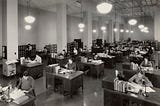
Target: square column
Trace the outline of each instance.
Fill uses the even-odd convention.
[[[3,20],[2,25],[2,35],[3,33],[2,40],[3,38],[2,42],[4,46],[7,46],[7,60],[11,60],[18,59],[18,0],[3,0],[2,15],[3,18],[1,19]]]
[[[156,41],[160,42],[160,29],[159,31],[160,25],[160,12],[157,12],[154,17],[154,40],[158,40]]]
[[[84,44],[85,45],[89,48],[87,49],[91,49],[92,43],[92,13],[88,11],[88,12],[85,13],[85,22],[86,26],[85,24],[84,34],[83,38]]]
[[[58,52],[62,52],[63,49],[67,49],[67,17],[66,4],[64,3],[62,4],[58,4],[56,5],[57,13],[57,46]]]
[[[108,32],[109,43],[113,43],[114,41],[113,28],[113,23],[111,19],[108,24],[107,32]]]

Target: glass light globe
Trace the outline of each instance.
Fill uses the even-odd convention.
[[[83,28],[85,27],[85,24],[83,23],[79,23],[78,27],[82,29]]]
[[[142,29],[147,30],[148,30],[148,27],[145,27]]]
[[[106,30],[103,30],[103,33],[106,33]]]
[[[26,22],[30,24],[34,22],[35,21],[35,17],[28,15],[30,16],[26,16],[24,19]]]
[[[145,33],[149,33],[148,29],[147,31],[146,29]]]
[[[103,26],[101,28],[102,31],[106,30],[106,28],[107,27]]]
[[[84,32],[84,29],[79,29],[80,32]]]
[[[120,32],[124,32],[124,29],[121,29]]]
[[[98,31],[95,29],[93,29],[93,33],[96,33]]]
[[[126,30],[126,33],[129,33],[129,30]]]
[[[137,24],[137,20],[135,19],[131,19],[127,22],[131,25],[136,25]]]
[[[99,13],[104,14],[105,14],[109,13],[112,9],[113,5],[112,7],[112,4],[105,2],[98,4],[96,7]]]
[[[131,29],[130,33],[134,33],[133,29],[132,31]]]
[[[29,30],[33,27],[30,25],[25,25],[25,29],[28,30]]]
[[[145,32],[145,29],[141,29],[141,32]]]
[[[115,33],[116,32],[119,30],[116,28],[113,29]]]
[[[140,29],[144,28],[144,26],[145,25],[141,24],[137,27]]]

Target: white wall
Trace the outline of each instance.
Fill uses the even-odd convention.
[[[24,26],[27,24],[24,20],[24,18],[27,14],[27,10],[26,7],[22,6],[19,6],[19,10],[18,19],[19,17],[18,21],[19,33],[18,41],[19,45],[24,45],[29,43],[34,44],[38,44],[38,33],[39,35],[38,31],[39,33],[38,25],[39,15],[39,11],[35,9],[31,9],[31,13],[34,17],[35,15],[36,20],[32,25],[32,29],[30,30],[25,30]]]
[[[31,9],[31,13],[36,19],[34,23],[32,25],[32,29],[30,30],[25,30],[24,27],[27,23],[24,21],[24,17],[27,15],[27,11],[26,7],[22,6],[19,6],[19,41],[19,45],[24,45],[29,43],[34,44],[36,44],[38,50],[39,49],[43,49],[44,46],[50,44],[55,44],[57,43],[57,39],[56,24],[56,13],[43,10],[37,9]]]
[[[38,42],[37,49],[42,49],[45,45],[50,44],[55,44],[57,43],[57,39],[56,24],[56,13],[51,12],[47,11],[45,11],[41,10],[39,16],[39,23],[38,21],[39,25],[38,23],[39,29],[38,38]]]
[[[69,16],[68,14],[67,19],[67,42],[71,42],[75,39],[82,39],[83,33],[80,32],[78,26],[78,25],[81,21],[81,19],[73,16]]]

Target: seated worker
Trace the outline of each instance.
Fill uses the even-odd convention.
[[[152,83],[151,83],[147,77],[146,77],[142,71],[138,72],[133,76],[129,79],[129,82],[138,84],[143,86],[152,87],[153,87]],[[144,86],[144,84],[145,84],[145,85]]]
[[[65,49],[63,49],[62,54],[64,57],[67,57],[67,53]]]
[[[73,51],[74,55],[78,55],[78,52],[76,48],[75,47]]]
[[[39,55],[36,55],[32,56],[32,57],[27,59],[26,62],[29,63],[42,63],[42,60],[40,56]]]
[[[142,63],[140,65],[141,68],[146,67],[153,67],[153,65],[151,61],[149,61],[145,56],[144,61],[142,61]]]
[[[44,54],[44,59],[47,59],[48,51],[46,47],[45,46],[43,50]]]
[[[99,56],[96,54],[95,54],[93,58],[95,60],[100,60]]]
[[[76,71],[76,65],[73,61],[72,59],[69,59],[67,64],[65,66],[67,69]]]
[[[38,55],[37,54],[34,60],[36,63],[42,63],[42,60],[40,56]]]
[[[23,77],[19,79],[19,82],[17,86],[18,89],[26,90],[27,92],[35,96],[34,85],[34,79],[30,76],[29,75],[28,71],[26,71],[23,73]]]
[[[26,54],[25,58],[28,59],[32,57],[32,45],[30,44],[28,44],[26,50],[25,49]]]

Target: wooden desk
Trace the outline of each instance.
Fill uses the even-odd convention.
[[[130,62],[138,63],[136,64],[140,65],[141,64],[143,60],[143,56],[137,56],[139,55],[135,56],[137,55],[133,56],[135,55],[131,55],[129,56]]]
[[[160,70],[156,71],[154,71],[150,73],[148,72],[145,73],[145,76],[148,77],[148,78],[152,83],[154,87],[159,88],[160,88]],[[124,74],[126,79],[128,79],[132,77],[133,75],[137,73],[137,71],[131,70],[123,70],[123,74]]]
[[[115,57],[110,58],[108,57],[100,57],[101,59],[104,63],[107,68],[114,68],[115,66]]]
[[[122,52],[118,51],[119,52],[115,52],[108,54],[114,56],[115,56],[115,61],[118,62],[122,62],[123,54]]]
[[[75,92],[78,88],[82,87],[82,92],[83,90],[83,72],[81,71],[77,71],[73,73],[69,75],[69,76],[68,78],[65,74],[61,74],[51,73],[46,72],[46,87],[47,89],[50,84],[55,90],[55,79],[58,79],[62,81],[63,89],[63,93],[64,95],[65,91],[69,92],[69,95],[72,97],[74,90]]]
[[[132,104],[140,104],[140,106],[160,106],[160,89],[156,88],[152,88],[157,92],[149,93],[149,97],[140,97],[142,96],[134,97],[129,94],[130,93],[125,94],[127,93],[122,93],[118,91],[115,91],[114,88],[114,77],[110,78],[112,77],[108,77],[104,78],[102,82],[102,86],[104,90],[104,106],[136,106]]]
[[[93,76],[96,76],[97,78],[100,77],[101,73],[104,74],[104,63],[98,64],[97,64],[90,62],[82,62],[82,65],[89,67],[89,74]]]
[[[0,106],[35,106],[35,103],[34,102],[36,98],[30,95],[26,95],[29,96],[29,97],[30,98],[25,101],[19,104],[17,104],[13,102],[10,103],[0,102]]]
[[[39,78],[43,76],[43,64],[39,63],[33,63],[35,64],[31,64],[21,65],[21,70],[22,72],[21,73],[25,72],[23,71],[28,71],[30,76],[31,76],[35,79]]]

